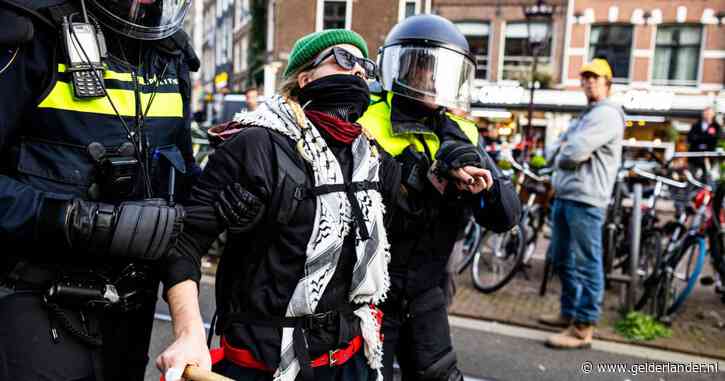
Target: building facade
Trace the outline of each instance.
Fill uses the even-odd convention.
[[[551,140],[568,126],[570,119],[586,106],[586,100],[579,88],[579,70],[584,63],[594,58],[607,58],[614,72],[613,99],[622,104],[627,112],[627,137],[640,140],[682,142],[683,136],[705,107],[713,107],[720,113],[725,112],[725,1],[657,1],[568,0],[559,3],[547,1],[558,9],[552,20],[550,47],[543,54],[545,72],[535,76],[533,101],[535,109],[532,125],[542,140]],[[528,123],[526,111],[530,98],[529,86],[531,75],[513,76],[514,63],[524,66],[522,73],[531,68],[520,64],[531,57],[517,58],[516,38],[527,35],[519,27],[523,14],[520,4],[502,5],[491,2],[471,0],[463,12],[464,1],[435,1],[434,10],[459,24],[473,46],[480,46],[487,40],[487,48],[479,48],[489,65],[480,65],[474,100],[473,114],[482,118],[482,123],[500,127],[501,132],[513,133]]]
[[[201,53],[203,64],[201,80],[205,94],[241,91],[249,86],[257,86],[265,94],[275,93],[295,41],[303,35],[328,28],[347,28],[359,32],[368,42],[373,59],[391,27],[406,17],[422,13],[438,14],[452,20],[466,36],[477,64],[474,86],[472,114],[482,128],[497,128],[513,137],[528,123],[527,110],[533,85],[534,114],[531,123],[541,140],[549,140],[567,127],[570,119],[586,106],[586,100],[579,88],[578,71],[584,63],[596,57],[607,58],[614,71],[613,97],[628,111],[628,135],[647,140],[661,139],[672,135],[669,130],[685,132],[704,107],[712,106],[720,113],[725,112],[725,0],[686,0],[674,1],[652,0],[546,0],[555,9],[549,21],[526,21],[522,8],[532,0],[204,0],[202,8],[203,27]],[[540,42],[535,58],[531,38]],[[537,62],[536,74],[531,71],[534,58]]]

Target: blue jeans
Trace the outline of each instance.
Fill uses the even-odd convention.
[[[604,277],[602,261],[602,230],[605,217],[605,209],[571,200],[555,199],[552,210],[552,234],[550,252],[555,267],[559,274],[562,286],[561,301],[561,316],[572,319],[576,322],[593,324],[597,322],[600,316],[603,297]]]

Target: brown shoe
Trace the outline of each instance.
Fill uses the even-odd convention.
[[[572,324],[572,319],[564,316],[558,313],[552,314],[543,314],[538,318],[538,322],[547,325],[557,327],[561,327],[565,328]]]
[[[573,324],[566,330],[559,334],[554,335],[548,338],[546,342],[547,346],[558,349],[582,349],[591,348],[591,344],[593,339],[594,326],[586,324]]]

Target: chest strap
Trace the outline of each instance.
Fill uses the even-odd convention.
[[[303,198],[311,198],[326,194],[338,192],[344,192],[349,200],[355,222],[359,230],[360,237],[362,241],[369,239],[370,235],[365,222],[365,218],[363,214],[362,209],[355,195],[358,192],[369,190],[375,190],[380,192],[380,183],[366,180],[361,182],[354,182],[346,184],[329,184],[311,188],[305,188]]]

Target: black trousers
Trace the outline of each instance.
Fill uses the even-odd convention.
[[[370,369],[368,365],[362,349],[349,360],[340,366],[328,367],[319,367],[313,368],[314,381],[372,381],[376,380],[376,372]],[[223,359],[222,361],[214,365],[212,369],[215,372],[238,381],[271,381],[273,378],[273,373],[271,372],[241,367],[233,363]],[[295,380],[302,380],[299,374]]]
[[[413,300],[407,301],[401,301],[395,297],[383,305],[384,317],[382,330],[384,335],[384,348],[383,373],[385,381],[393,381],[393,369],[394,357],[398,359],[403,381],[411,381],[420,380],[420,374],[453,350],[445,300],[441,287],[434,287]]]
[[[103,339],[103,346],[94,348],[84,344],[49,317],[48,310],[37,293],[23,292],[16,292],[0,298],[0,380],[24,380],[83,381],[103,380],[108,381],[143,381],[146,364],[148,360],[148,350],[155,307],[155,301],[150,301],[139,310],[128,313],[91,313],[86,315],[87,323],[82,323],[78,312],[64,310],[67,317],[75,327],[88,326],[101,332]],[[58,340],[54,341],[51,335],[51,327],[57,328]]]

